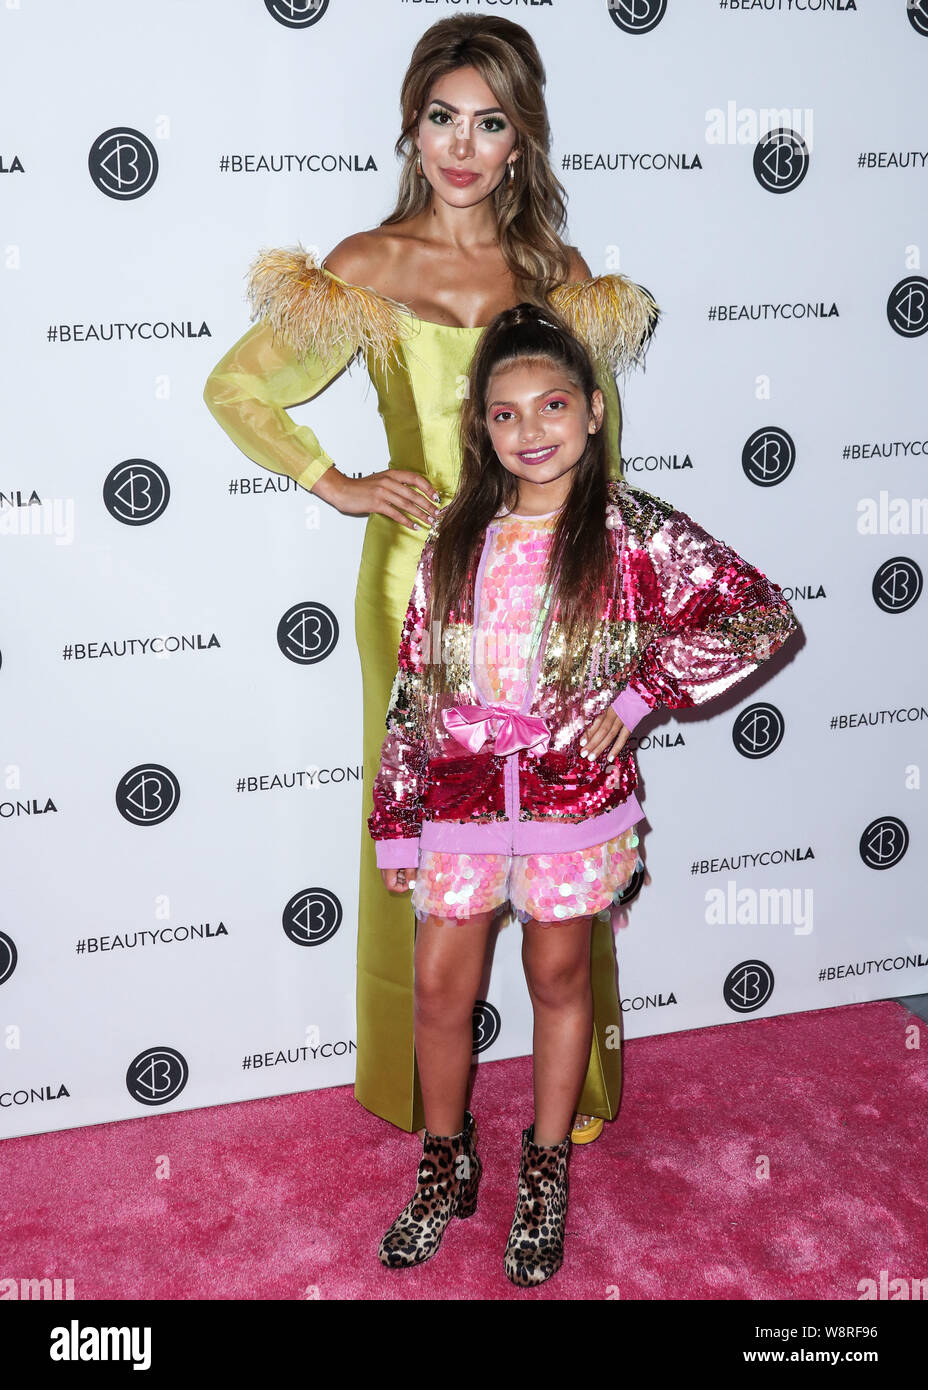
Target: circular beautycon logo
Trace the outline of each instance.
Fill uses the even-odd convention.
[[[741,460],[743,472],[749,481],[760,487],[770,487],[781,483],[792,471],[796,457],[795,443],[786,431],[776,426],[770,426],[756,430],[748,439],[743,447]]]
[[[665,17],[667,6],[667,0],[607,0],[607,11],[614,24],[624,32],[633,35],[648,33],[656,27]]]
[[[753,157],[753,168],[756,179],[762,188],[774,193],[785,193],[793,191],[804,179],[808,171],[810,160],[808,147],[800,134],[790,128],[779,128],[767,133],[756,145]]]
[[[94,142],[89,152],[88,161],[90,176],[94,184],[101,192],[118,201],[130,201],[150,191],[157,177],[159,164],[154,144],[141,132],[129,127],[114,127],[102,133]]]
[[[179,782],[175,775],[164,766],[155,764],[142,764],[130,769],[122,778],[117,787],[115,796],[117,808],[125,819],[136,825],[151,825],[161,823],[174,813],[179,802],[180,794]]]
[[[876,819],[867,826],[860,837],[859,846],[860,857],[866,866],[876,870],[883,870],[893,867],[904,857],[909,845],[909,833],[907,827],[898,817],[885,816]]]
[[[136,526],[149,524],[163,514],[170,499],[170,485],[166,474],[156,463],[143,459],[128,459],[115,466],[104,480],[103,499],[108,513],[124,524]]]
[[[277,640],[279,648],[286,657],[297,664],[309,665],[323,660],[331,654],[337,643],[339,635],[339,625],[334,613],[325,605],[319,602],[307,601],[295,605],[281,617],[277,630]]]
[[[126,1076],[126,1082],[130,1095],[141,1104],[152,1106],[164,1105],[175,1099],[185,1087],[189,1074],[188,1064],[182,1054],[170,1047],[151,1047],[137,1055],[130,1064]]]
[[[291,29],[305,29],[317,23],[324,15],[328,7],[329,0],[264,0],[266,10],[270,16],[280,24]]]
[[[318,946],[328,941],[337,933],[342,921],[343,913],[340,901],[330,890],[320,887],[313,887],[296,893],[286,905],[283,914],[283,929],[289,939],[299,946]]]
[[[501,1030],[501,1018],[499,1013],[493,1005],[483,1000],[478,1000],[475,1004],[473,1015],[473,1037],[474,1041],[473,1054],[475,1055],[486,1050],[496,1042]]]
[[[912,608],[919,598],[923,587],[923,574],[917,563],[909,557],[898,556],[885,561],[874,574],[871,589],[874,602],[884,612],[891,614],[902,613]]]
[[[0,932],[0,984],[4,983],[12,974],[16,967],[18,956],[14,941],[6,933]]]
[[[888,321],[895,332],[901,336],[909,338],[919,337],[928,332],[928,279],[921,276],[910,276],[895,285],[889,295],[886,308]]]
[[[733,724],[732,737],[735,748],[742,756],[753,759],[765,757],[772,753],[780,746],[785,730],[785,721],[780,711],[770,703],[758,702],[740,711]]]
[[[755,1011],[764,1005],[771,997],[774,985],[774,977],[771,967],[761,960],[747,960],[738,964],[730,971],[723,984],[723,997],[726,1004],[734,1011],[742,1014]]]

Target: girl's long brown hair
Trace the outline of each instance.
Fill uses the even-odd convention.
[[[487,526],[500,509],[515,510],[518,498],[519,480],[502,465],[493,447],[487,423],[486,401],[490,379],[495,370],[517,362],[552,363],[582,391],[591,415],[593,392],[600,388],[587,350],[556,311],[524,302],[497,315],[481,336],[471,361],[460,421],[461,471],[457,493],[441,514],[433,542],[428,632],[443,634],[450,621],[474,622],[472,586],[467,583],[471,567],[475,565]],[[546,573],[552,618],[559,623],[565,639],[554,685],[558,701],[564,698],[589,652],[602,618],[604,598],[612,591],[615,564],[605,523],[608,500],[609,467],[602,427],[590,435],[575,468],[571,490],[554,527]],[[436,649],[426,666],[428,690],[435,695],[445,688],[445,665]]]
[[[394,152],[403,159],[396,207],[379,225],[386,226],[416,216],[428,206],[433,192],[427,179],[416,173],[418,153],[413,136],[426,111],[430,89],[439,78],[462,67],[474,67],[486,82],[517,134],[518,155],[511,180],[508,171],[492,194],[500,248],[514,278],[517,297],[542,304],[549,290],[567,280],[571,260],[560,234],[566,225],[566,194],[549,161],[551,135],[544,95],[546,73],[534,41],[527,29],[500,16],[460,15],[437,21],[418,39],[401,87],[401,131]]]

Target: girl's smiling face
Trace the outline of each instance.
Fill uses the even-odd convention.
[[[600,429],[604,407],[602,392],[598,389],[593,392],[591,413],[582,389],[553,361],[512,363],[492,373],[488,385],[485,418],[492,445],[502,465],[519,479],[519,503],[540,512],[556,509],[566,498],[573,483],[573,470],[585,450],[588,436]]]

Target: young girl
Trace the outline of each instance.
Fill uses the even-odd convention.
[[[626,740],[644,714],[662,704],[674,709],[704,702],[736,683],[774,652],[799,625],[778,586],[666,502],[609,477],[602,425],[604,404],[589,355],[556,311],[524,303],[495,317],[473,356],[461,419],[461,472],[458,491],[427,534],[403,628],[369,826],[387,889],[411,890],[415,917],[415,1040],[427,1129],[413,1197],[383,1237],[378,1256],[391,1268],[418,1264],[434,1255],[449,1220],[474,1213],[481,1171],[474,1117],[465,1107],[472,1052],[472,1016],[492,920],[509,902],[523,924],[523,960],[534,1013],[534,1120],[522,1134],[516,1209],[504,1256],[504,1273],[517,1285],[541,1284],[563,1261],[571,1124],[591,1048],[590,937],[592,918],[621,894],[637,864],[637,774]]]

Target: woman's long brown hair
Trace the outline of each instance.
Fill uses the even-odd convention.
[[[492,373],[515,362],[551,363],[563,371],[584,394],[591,415],[593,392],[599,389],[593,365],[586,349],[555,310],[524,302],[497,315],[481,336],[471,361],[460,421],[461,470],[457,493],[440,515],[432,552],[428,633],[443,634],[450,621],[473,621],[473,591],[466,585],[488,525],[500,509],[514,510],[518,501],[519,480],[502,465],[492,445],[487,422],[486,401]],[[588,436],[586,446],[575,468],[572,487],[553,530],[546,575],[552,618],[558,620],[565,637],[555,685],[558,701],[566,696],[593,643],[614,578],[613,553],[605,523],[608,498],[609,467],[602,428]],[[426,685],[431,694],[445,689],[445,666],[441,658],[442,640],[426,665]]]
[[[433,192],[427,179],[416,173],[418,153],[413,137],[426,112],[431,88],[439,78],[462,67],[473,67],[481,74],[517,134],[518,159],[514,163],[511,180],[507,172],[492,194],[499,246],[514,279],[517,297],[542,304],[552,288],[567,281],[571,259],[560,234],[566,225],[566,192],[549,163],[551,135],[544,94],[546,73],[533,38],[525,28],[501,16],[459,15],[438,21],[423,33],[414,49],[401,86],[401,132],[394,151],[403,160],[395,209],[379,224],[384,227],[414,217],[428,206]]]

